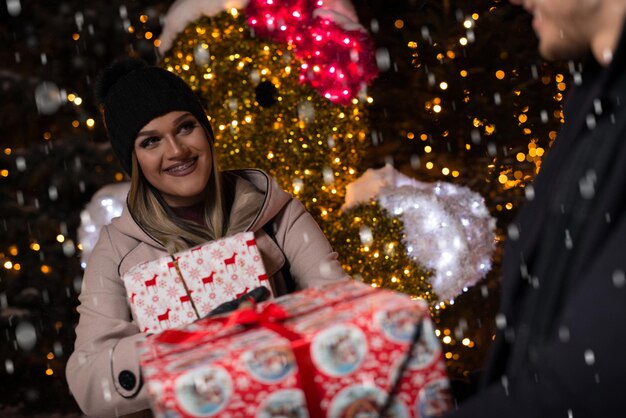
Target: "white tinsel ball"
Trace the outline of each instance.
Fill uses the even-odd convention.
[[[407,248],[408,256],[418,263],[434,271],[430,284],[442,300],[450,300],[462,293],[463,289],[475,285],[491,268],[491,259],[495,246],[495,220],[488,211],[483,198],[477,193],[466,187],[444,182],[432,183],[419,182],[400,173],[389,165],[379,170],[368,169],[363,176],[348,186],[343,211],[374,198],[389,212],[402,220],[405,232],[404,243]]]
[[[78,230],[78,240],[82,248],[81,259],[82,266],[85,267],[89,257],[98,239],[101,228],[105,225],[109,224],[113,218],[120,216],[125,206],[130,183],[124,182],[105,186],[97,191],[81,213],[81,223]]]
[[[405,234],[404,242],[409,256],[415,261],[433,270],[434,274],[431,280],[432,287],[442,300],[450,300],[462,292],[463,288],[470,287],[480,280],[491,269],[491,258],[495,244],[495,222],[486,209],[482,197],[466,188],[449,184],[437,183],[430,191],[409,186],[383,189],[378,197],[379,204],[393,214],[399,216],[403,223]]]

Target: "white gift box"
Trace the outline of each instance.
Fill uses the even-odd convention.
[[[254,236],[253,232],[242,232],[232,236],[210,242],[175,254],[137,265],[126,272],[122,277],[129,299],[132,312],[138,325],[143,332],[158,333],[166,329],[183,326],[203,317],[220,304],[231,301],[260,286],[264,286],[271,291],[268,279]]]

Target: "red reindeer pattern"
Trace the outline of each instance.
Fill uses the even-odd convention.
[[[146,280],[144,283],[146,288],[146,291],[148,291],[150,287],[156,287],[156,280],[158,276],[158,274],[153,274],[155,275],[151,278],[153,279]],[[156,292],[156,289],[155,290]]]
[[[134,300],[136,296],[136,293],[135,292],[131,292],[133,293],[131,294],[129,300],[130,298],[130,303],[133,304],[134,304]]]
[[[247,248],[248,252],[250,251],[250,247],[252,247],[256,246],[256,241],[253,237],[252,239],[248,240],[245,241]]]
[[[176,268],[177,263],[180,258],[180,256],[178,257],[176,257],[175,261],[171,261],[167,263],[168,271],[168,272],[171,271],[172,268]]]
[[[179,298],[181,305],[185,303],[190,303],[191,301],[190,297],[193,292],[193,290],[189,290],[189,294],[180,296]]]
[[[165,313],[161,315],[157,315],[157,318],[159,322],[159,326],[162,327],[161,324],[162,322],[166,322],[167,326],[169,326],[169,314],[171,310],[172,309],[168,308],[167,309]]]
[[[262,282],[268,280],[268,278],[267,274],[264,273],[264,274],[259,275],[258,278],[259,282]]]
[[[224,259],[224,264],[226,269],[228,270],[228,267],[231,266],[235,266],[235,263],[237,254],[235,251],[232,256],[229,258]]]
[[[202,283],[203,283],[203,287],[207,287],[206,286],[207,283],[211,285],[212,288],[213,286],[215,272],[213,270],[210,275],[201,279]]]
[[[248,293],[250,289],[248,288],[250,287],[246,287],[242,292],[236,294],[236,297],[237,299],[241,297],[247,293]]]
[[[201,256],[202,252],[202,246],[197,246],[199,247],[192,248],[191,251],[192,257],[194,253],[199,252]]]

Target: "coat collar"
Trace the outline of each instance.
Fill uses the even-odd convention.
[[[227,182],[231,183],[235,194],[233,198],[233,210],[248,212],[243,216],[233,217],[228,229],[228,234],[244,231],[256,231],[276,216],[281,209],[286,205],[291,198],[276,182],[273,178],[263,171],[255,169],[247,169],[245,170],[229,170],[222,173]],[[124,234],[136,240],[164,251],[164,246],[143,230],[132,217],[127,205],[125,205],[121,216],[112,220],[111,225]],[[259,197],[263,203],[258,204]]]

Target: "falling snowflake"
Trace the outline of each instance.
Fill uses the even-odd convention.
[[[183,270],[187,270],[189,267],[189,263],[186,261],[182,261],[184,262],[180,263],[180,268]]]
[[[170,286],[167,290],[167,296],[171,298],[175,298],[176,297],[178,292],[177,291],[176,287],[172,286]]]
[[[219,259],[223,258],[223,253],[220,249],[216,248],[211,251],[212,258],[213,257]]]
[[[211,311],[212,305],[206,302],[204,302],[200,307],[201,311],[203,312],[207,312],[207,313]],[[211,295],[215,295],[213,292]]]
[[[255,255],[253,258],[253,261],[256,262],[260,261],[260,257],[259,255]]]
[[[246,266],[246,262],[245,259],[241,258],[239,259],[238,260],[238,264],[240,268],[244,268]]]
[[[231,276],[231,280],[236,281],[238,280],[238,275],[235,273],[234,272]]]
[[[135,304],[136,306],[141,308],[142,306],[143,308],[144,302],[145,304],[144,299],[141,298],[141,299],[136,300]]]
[[[210,299],[215,299],[217,295],[215,294],[217,293],[212,292],[211,294],[210,292],[210,296],[209,294]]]
[[[202,265],[204,263],[204,259],[200,258],[199,257],[196,261],[196,262],[198,265]]]
[[[156,303],[159,301],[159,297],[158,295],[154,295],[152,298],[152,300],[155,304]]]
[[[251,276],[256,276],[257,274],[257,270],[256,266],[252,265],[249,265],[245,270],[246,275]]]
[[[191,311],[187,311],[186,315],[188,319],[189,318],[192,318],[194,315],[195,314]]]
[[[143,274],[139,272],[135,272],[132,276],[132,280],[137,283],[141,281],[143,278]]]
[[[180,320],[180,318],[178,314],[173,314],[172,316],[172,320],[174,323],[178,323]]]

